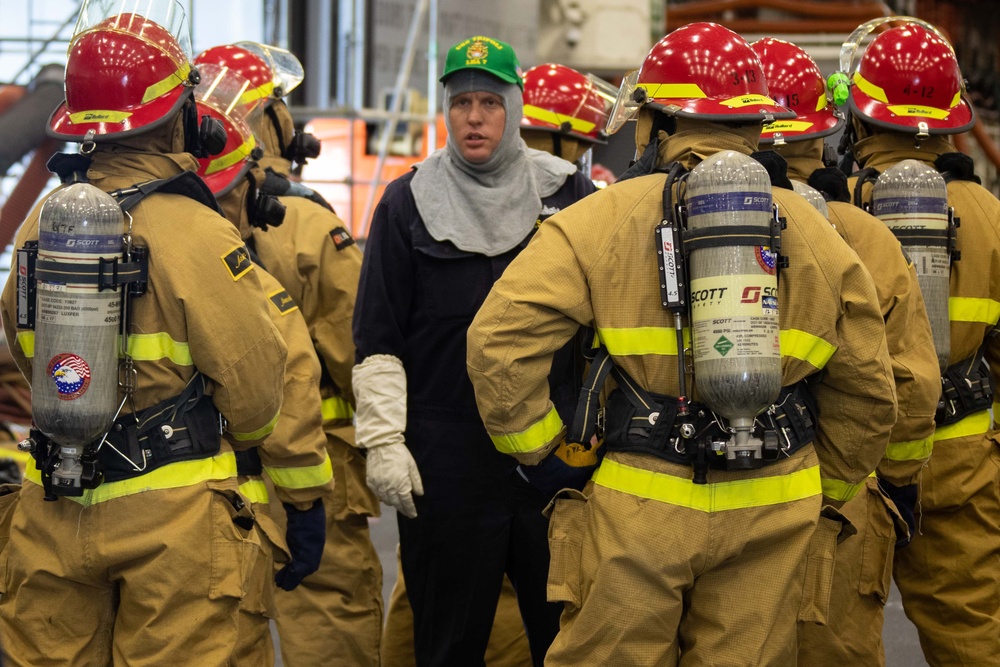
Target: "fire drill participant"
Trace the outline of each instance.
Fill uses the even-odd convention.
[[[520,459],[529,478],[566,453],[565,426],[552,409],[544,381],[550,355],[582,326],[593,326],[610,357],[596,357],[592,367],[613,366],[617,387],[603,409],[606,455],[582,493],[571,489],[557,496],[551,518],[549,599],[565,603],[560,632],[546,656],[546,665],[615,664],[795,664],[797,617],[812,617],[825,602],[822,588],[843,525],[835,508],[855,496],[883,453],[895,415],[894,392],[882,321],[870,276],[828,223],[798,194],[771,188],[763,169],[748,157],[757,147],[761,119],[787,119],[793,114],[768,98],[759,59],[741,37],[717,24],[695,23],[672,32],[653,47],[638,73],[634,99],[640,103],[635,143],[646,169],[669,168],[668,174],[639,175],[614,184],[550,219],[494,286],[469,330],[469,369],[484,422],[497,448]],[[680,200],[686,201],[693,332],[682,330],[685,283],[667,235]],[[695,261],[720,249],[741,257],[736,276],[718,275],[720,267]],[[735,410],[752,399],[757,418],[738,411],[730,419],[713,412],[708,401],[723,404],[728,386],[747,397],[715,410]],[[750,225],[749,220],[770,219],[771,197],[787,224],[777,244],[770,224]],[[694,373],[682,385],[676,370],[686,354],[687,336],[693,341]],[[738,229],[700,224],[708,215],[735,210]],[[754,326],[749,331],[729,329],[738,318]],[[776,286],[770,271],[784,265]],[[768,393],[753,393],[769,382]]]
[[[1000,202],[977,182],[970,159],[955,151],[947,136],[966,131],[974,124],[974,113],[964,94],[963,79],[951,44],[926,24],[911,22],[891,28],[875,37],[859,60],[840,64],[850,78],[851,151],[863,170],[850,180],[852,196],[858,204],[873,202],[873,181],[903,161],[914,160],[923,168],[944,172],[948,204],[961,222],[956,231],[960,259],[951,262],[947,309],[950,352],[946,357],[947,372],[931,457],[922,475],[915,519],[916,533],[908,547],[896,554],[893,572],[908,618],[916,625],[925,657],[931,665],[1000,665],[1000,571],[996,565],[995,531],[1000,521],[1000,481],[997,463],[997,441],[988,412],[997,378],[1000,348],[993,333],[1000,313],[1000,286],[985,277],[997,275],[1000,265]],[[864,38],[876,24],[862,25],[851,37]]]
[[[610,85],[565,66],[551,63],[530,68],[523,76],[523,94],[524,112],[519,133],[528,147],[547,152],[575,164],[586,163],[593,145],[606,143],[605,127],[613,96]],[[531,665],[531,658],[513,587],[505,576],[486,654],[486,664],[491,667]],[[388,605],[386,631],[383,640],[384,667],[407,667],[414,664],[412,637],[412,611],[407,600],[405,582],[400,564]]]
[[[241,492],[252,504],[265,549],[251,576],[251,589],[241,605],[239,640],[233,653],[231,665],[255,666],[273,664],[275,658],[268,620],[276,616],[274,583],[284,590],[292,590],[319,568],[325,542],[326,521],[323,500],[331,491],[332,468],[326,451],[319,390],[321,369],[304,319],[287,291],[259,265],[255,266],[269,304],[270,316],[289,349],[285,370],[283,406],[277,427],[260,448],[237,456]],[[264,175],[251,158],[259,153],[248,121],[258,110],[259,99],[246,104],[244,95],[253,86],[234,69],[204,63],[198,67],[202,79],[195,92],[200,115],[208,115],[224,125],[229,139],[220,155],[199,159],[199,174],[219,200],[225,217],[236,226],[244,240],[251,241],[251,229],[268,229],[281,223],[285,210],[255,189],[264,182]],[[262,477],[266,471],[287,516],[285,539],[281,538],[269,515],[269,493]],[[280,570],[274,573],[275,554],[284,562]]]
[[[751,44],[763,65],[770,95],[799,115],[793,120],[775,122],[763,128],[760,145],[770,147],[787,160],[788,179],[813,186],[825,196],[829,219],[842,238],[853,248],[873,278],[886,328],[886,342],[892,362],[898,402],[898,417],[876,477],[868,477],[866,493],[860,493],[841,508],[860,533],[838,546],[827,623],[802,623],[799,628],[799,665],[885,665],[882,635],[885,603],[888,597],[897,525],[900,532],[900,549],[906,544],[908,529],[901,516],[913,511],[897,490],[917,485],[922,467],[930,455],[935,414],[940,393],[940,373],[932,334],[913,263],[902,253],[900,243],[884,222],[850,204],[846,179],[840,171],[823,164],[824,138],[837,131],[844,122],[827,99],[825,82],[817,65],[806,52],[794,44],[768,37]],[[899,498],[900,511],[891,499]]]
[[[199,55],[195,62],[227,65],[249,80],[262,101],[263,113],[254,116],[251,125],[264,153],[257,162],[268,177],[259,187],[264,194],[274,195],[285,210],[282,226],[252,230],[252,241],[260,260],[285,288],[305,318],[323,370],[320,386],[328,453],[333,466],[334,492],[327,505],[327,545],[320,568],[292,592],[278,592],[276,603],[278,610],[277,624],[283,661],[289,667],[323,664],[354,666],[378,665],[383,616],[381,564],[370,537],[367,517],[379,515],[378,501],[365,484],[364,460],[354,447],[352,373],[354,358],[351,321],[362,256],[341,219],[320,204],[318,196],[288,180],[293,160],[300,162],[314,156],[315,140],[295,133],[291,115],[282,99],[303,80],[301,66],[293,55],[279,48],[252,43],[211,48]],[[274,518],[280,523],[284,520],[279,511]]]
[[[217,125],[197,117],[192,92],[197,76],[188,59],[189,29],[179,3],[143,3],[147,15],[104,13],[112,3],[85,2],[71,43],[65,78],[66,101],[52,114],[48,131],[57,138],[82,143],[80,156],[66,156],[51,162],[71,184],[56,190],[29,216],[17,234],[16,247],[40,238],[34,279],[38,301],[34,331],[16,325],[30,323],[30,310],[18,307],[17,270],[2,292],[4,330],[18,366],[33,382],[34,463],[28,467],[3,557],[5,574],[0,623],[6,665],[126,663],[137,666],[180,664],[227,665],[236,638],[238,605],[247,592],[244,574],[253,568],[261,548],[248,502],[238,493],[234,450],[257,445],[272,432],[280,407],[285,348],[266,312],[259,281],[235,228],[209,207],[215,200],[194,173],[197,155],[219,151],[224,137]],[[75,435],[71,424],[58,438],[48,436],[53,398],[59,415],[77,415],[83,425],[85,408],[107,395],[112,402],[94,440],[76,448],[59,442]],[[81,263],[78,248],[94,246],[91,229],[104,218],[117,233],[95,241],[119,261]],[[94,350],[82,349],[110,321],[110,365]],[[112,282],[119,298],[135,290],[120,318]],[[68,335],[85,321],[84,336]],[[53,341],[65,351],[50,357]]]
[[[518,132],[524,104],[516,56],[509,44],[479,35],[449,48],[443,77],[448,143],[411,172],[391,183],[376,210],[366,250],[354,320],[358,363],[354,372],[359,446],[367,448],[368,483],[384,501],[398,510],[402,565],[414,616],[417,665],[482,664],[505,572],[515,587],[534,662],[538,666],[558,628],[559,606],[545,602],[545,580],[548,572],[547,521],[541,512],[549,498],[516,473],[516,461],[492,449],[478,416],[465,366],[466,329],[494,280],[526,244],[541,220],[592,191],[594,186],[568,162],[526,147]],[[574,404],[571,359],[550,368],[554,385]]]

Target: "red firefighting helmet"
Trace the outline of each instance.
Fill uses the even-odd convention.
[[[974,123],[974,113],[964,94],[963,80],[953,48],[940,34],[916,23],[909,23],[889,29],[875,37],[865,51],[852,78],[849,105],[850,111],[867,122],[893,130],[929,134],[955,134],[969,130]]]
[[[280,98],[288,96],[304,80],[304,70],[301,63],[297,57],[289,51],[276,46],[249,41],[243,41],[234,44],[258,56],[267,64],[273,76],[274,90],[274,98]]]
[[[246,102],[256,106],[261,100],[265,104],[276,98],[275,93],[274,76],[267,62],[258,55],[241,46],[233,45],[221,45],[205,50],[195,58],[195,65],[199,66],[211,64],[226,67],[236,72],[252,85],[244,94]]]
[[[715,23],[692,23],[671,32],[653,46],[639,70],[634,95],[636,100],[671,115],[723,122],[778,120],[794,118],[795,113],[771,99],[758,57],[743,38],[731,30]]]
[[[608,113],[617,93],[611,85],[594,77],[588,77],[573,69],[562,65],[549,63],[533,67],[524,74],[523,110],[522,127],[566,134],[591,143],[606,143],[605,127],[608,120]]]
[[[768,37],[754,42],[751,47],[761,60],[770,96],[780,104],[793,110],[797,113],[796,119],[777,121],[763,127],[760,144],[768,144],[824,137],[836,132],[844,121],[826,95],[826,83],[817,64],[804,50],[792,43]]]
[[[189,27],[179,3],[150,1],[142,4],[147,16],[131,13],[108,15],[104,10],[112,10],[121,4],[88,0],[84,4],[70,45],[65,75],[65,101],[52,113],[47,133],[56,138],[71,141],[83,141],[89,132],[93,141],[109,140],[151,129],[177,112],[190,94],[194,77],[189,59]]]
[[[207,115],[221,122],[226,132],[227,139],[223,150],[215,156],[200,158],[198,173],[213,192],[220,197],[230,190],[251,167],[252,157],[256,143],[250,122],[252,114],[260,112],[260,98],[253,95],[255,87],[236,70],[221,65],[204,63],[198,66],[202,78],[195,90],[195,95],[199,117]]]

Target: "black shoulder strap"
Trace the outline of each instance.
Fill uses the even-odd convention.
[[[879,175],[879,171],[872,167],[866,167],[855,174],[857,181],[853,193],[853,203],[856,207],[864,209],[862,196],[863,186],[868,182],[875,182]]]
[[[977,184],[981,184],[981,179],[974,172],[974,160],[969,156],[960,152],[949,152],[941,155],[935,160],[934,165],[939,172],[943,176],[946,183],[957,180],[962,181],[969,181]]]
[[[222,215],[222,211],[214,195],[201,178],[191,171],[185,171],[166,179],[159,179],[135,185],[131,187],[113,191],[109,193],[118,200],[122,210],[127,212],[133,208],[149,195],[156,192],[182,195],[190,198]]]
[[[849,203],[851,200],[847,176],[837,168],[831,167],[826,167],[813,171],[808,180],[808,184],[822,194],[826,201],[833,201]]]
[[[793,186],[787,174],[787,169],[788,165],[786,159],[781,155],[775,151],[771,150],[753,152],[750,157],[755,160],[763,166],[767,172],[772,186],[790,190],[792,190]]]

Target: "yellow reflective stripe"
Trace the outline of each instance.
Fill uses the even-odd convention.
[[[29,460],[33,458],[30,453],[17,450],[15,450],[0,448],[0,459],[9,458],[15,461],[23,467],[27,465]]]
[[[798,359],[806,362],[821,370],[837,350],[836,346],[815,335],[796,329],[780,330],[780,347],[782,356]]]
[[[596,484],[631,495],[705,512],[713,512],[781,504],[820,495],[821,491],[819,466],[814,466],[784,475],[705,484],[694,484],[690,478],[683,478],[633,467],[605,458],[592,478]]]
[[[16,340],[24,355],[28,358],[33,358],[34,352],[35,335],[33,331],[19,331],[16,335]]]
[[[145,334],[131,334],[128,339],[128,350],[133,359],[137,361],[154,361],[166,358],[180,366],[193,366],[193,361],[188,343],[176,341],[164,332]]]
[[[887,459],[894,461],[907,461],[920,460],[928,458],[932,451],[934,438],[932,437],[912,441],[894,442],[890,442],[887,447],[885,455]]]
[[[877,100],[888,104],[888,100],[886,94],[882,88],[868,81],[858,72],[854,76],[854,82],[860,90],[869,96]]]
[[[953,108],[957,106],[961,101],[961,90],[957,91],[950,104],[948,108]]]
[[[209,458],[172,463],[135,478],[113,482],[106,482],[94,489],[84,490],[82,497],[65,497],[84,506],[88,506],[114,499],[147,491],[185,487],[213,480],[227,479],[236,476],[236,464],[235,455],[230,451]],[[25,479],[41,486],[41,477],[34,460],[30,460],[25,470]]]
[[[190,65],[186,63],[177,70],[158,82],[154,83],[147,87],[142,100],[143,104],[155,99],[168,92],[188,79],[190,72]]]
[[[996,403],[992,403],[992,412],[994,420],[994,423],[997,423],[997,417],[1000,416],[1000,404]]]
[[[949,317],[950,321],[974,322],[980,322],[995,326],[1000,320],[1000,302],[988,298],[956,297],[949,297]]]
[[[668,327],[637,327],[633,328],[597,328],[597,336],[613,356],[646,355],[655,354],[677,356],[676,330]],[[691,334],[688,328],[683,329],[685,347],[691,345]]]
[[[220,157],[211,160],[205,169],[205,175],[210,175],[227,168],[237,163],[246,159],[251,153],[255,145],[255,140],[252,134],[247,140],[242,143],[239,147]]]
[[[821,111],[825,109],[828,103],[827,97],[823,94],[818,97],[816,106],[815,111]]]
[[[585,133],[593,131],[596,126],[594,123],[578,118],[566,115],[559,114],[547,109],[540,108],[526,103],[523,108],[523,114],[525,117],[560,126],[564,123],[568,123],[572,129]]]
[[[87,123],[121,123],[133,114],[130,112],[111,110],[87,110],[69,114],[69,121],[74,124]]]
[[[241,95],[240,102],[243,106],[261,99],[269,98],[273,92],[274,88],[273,82],[268,82],[256,88],[249,89]]]
[[[275,414],[273,418],[266,424],[262,427],[250,433],[229,432],[236,441],[241,441],[259,440],[264,438],[272,432],[278,420],[280,412]]]
[[[322,463],[313,466],[287,467],[278,468],[265,466],[265,470],[276,486],[288,489],[302,489],[326,485],[333,479],[332,464],[328,455]]]
[[[823,478],[822,483],[822,491],[824,495],[834,500],[841,501],[847,501],[853,498],[865,484],[865,481],[852,485],[840,480],[830,479]]]
[[[338,396],[333,396],[322,401],[322,417],[324,421],[335,420],[349,419],[353,417],[354,411],[349,402],[342,397]]]
[[[254,504],[269,504],[269,494],[265,483],[260,478],[252,478],[247,481],[239,484],[239,492],[249,501]]]
[[[969,416],[954,424],[944,426],[937,428],[933,436],[935,442],[970,436],[984,435],[992,426],[991,416],[988,410],[983,410]]]
[[[668,98],[672,99],[681,98],[685,99],[706,98],[708,97],[704,91],[696,84],[690,83],[682,83],[676,84],[665,83],[661,84],[641,84],[637,85],[637,89],[645,89],[648,99],[663,99]]]
[[[886,108],[895,115],[910,117],[926,117],[941,120],[945,119],[950,115],[950,111],[919,105],[891,105]]]
[[[498,452],[509,454],[533,452],[543,447],[555,439],[563,429],[563,423],[554,406],[545,417],[522,432],[510,434],[498,435],[489,434]]]

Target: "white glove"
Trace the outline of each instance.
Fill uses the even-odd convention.
[[[423,495],[423,487],[417,466],[404,441],[403,434],[406,424],[406,374],[400,359],[390,355],[372,355],[353,368],[352,381],[356,402],[356,445],[367,450],[366,483],[381,500],[412,519],[417,515],[411,494]]]

